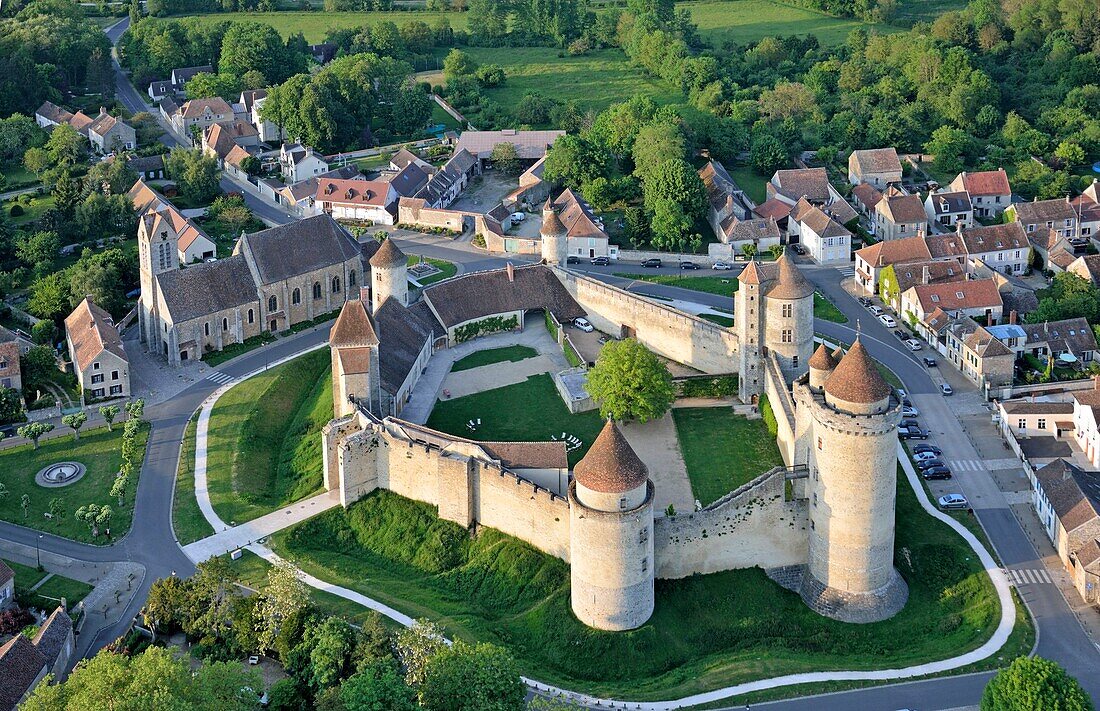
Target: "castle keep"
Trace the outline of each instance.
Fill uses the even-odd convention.
[[[788,256],[772,264],[750,263],[738,279],[734,328],[728,329],[568,270],[561,222],[549,205],[544,212],[542,264],[465,274],[428,287],[410,303],[404,254],[387,241],[369,261],[371,294],[346,302],[331,332],[335,418],[323,430],[326,488],[338,491],[345,507],[378,488],[437,506],[439,516],[465,526],[495,527],[571,564],[571,609],[584,624],[604,630],[628,630],[644,625],[654,610],[655,580],[759,566],[821,614],[850,623],[888,619],[905,605],[908,587],[893,565],[898,402],[858,338],[848,353],[813,348],[813,287]],[[655,352],[706,374],[739,374],[741,400],[753,403],[766,396],[777,419],[779,446],[787,466],[774,468],[701,510],[670,515],[654,511],[655,484],[648,469],[613,422],[608,422],[570,476],[565,442],[479,442],[444,433],[399,418],[400,408],[434,351],[477,334],[480,322],[509,323],[521,330],[530,311],[546,311],[561,323],[582,315],[612,337],[634,337]]]

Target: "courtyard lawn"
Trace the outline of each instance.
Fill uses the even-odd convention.
[[[817,616],[795,594],[779,587],[757,568],[657,581],[655,614],[641,629],[609,634],[584,627],[569,611],[568,565],[494,529],[481,528],[473,538],[463,527],[437,519],[435,508],[381,490],[346,509],[333,509],[273,537],[273,548],[314,576],[364,593],[414,617],[430,617],[454,637],[489,641],[509,647],[524,673],[549,683],[597,694],[651,700],[680,696],[755,679],[813,670],[891,668],[947,658],[975,648],[988,638],[1000,617],[994,589],[969,547],[947,526],[925,515],[904,478],[899,480],[895,561],[911,589],[907,606],[891,620],[865,625],[847,624]],[[996,657],[983,667],[997,665]]]
[[[456,399],[438,401],[427,423],[428,427],[459,436],[481,441],[548,441],[564,432],[578,437],[584,444],[569,454],[570,467],[580,460],[602,428],[603,421],[597,410],[573,415],[561,399],[549,373],[528,377],[525,382],[494,389]],[[473,433],[467,428],[466,422],[481,419],[482,425]]]
[[[521,345],[503,347],[477,351],[454,362],[451,368],[451,372],[461,371],[495,363],[514,362],[536,357],[539,353],[536,349]]]
[[[750,166],[740,165],[726,165],[727,171],[736,184],[758,205],[766,201],[766,186],[771,176],[763,176]]]
[[[191,15],[175,15],[165,20],[175,20],[189,18],[206,25],[229,21],[244,21],[264,23],[272,26],[285,38],[300,30],[310,44],[323,42],[327,30],[352,27],[371,26],[389,20],[400,26],[406,22],[419,20],[433,26],[440,18],[445,17],[455,31],[467,29],[466,16],[464,12],[415,11],[323,12],[281,11],[257,13],[215,13]]]
[[[92,591],[93,585],[54,574],[34,591],[29,590],[49,575],[47,571],[40,571],[33,567],[8,560],[3,560],[15,573],[16,588],[15,592],[17,600],[22,607],[34,607],[50,611],[57,606],[62,598],[67,602],[68,609],[72,609]]]
[[[695,497],[705,506],[775,466],[781,466],[783,462],[774,438],[770,436],[762,419],[750,419],[733,413],[732,409],[722,408],[674,408],[672,413],[681,450]]]
[[[256,518],[319,491],[322,485],[321,427],[333,417],[329,350],[319,349],[245,380],[226,392],[213,407],[210,417],[208,443],[208,484],[212,505],[220,517],[228,523],[239,523]]]
[[[785,35],[815,35],[823,46],[841,45],[851,31],[858,28],[876,28],[881,32],[899,31],[882,25],[875,25],[854,19],[833,17],[817,11],[766,0],[705,0],[701,2],[677,2],[677,9],[687,9],[693,22],[698,25],[701,38],[719,49],[725,41],[743,44],[759,41],[763,37]]]
[[[122,463],[121,448],[123,427],[117,424],[112,432],[102,428],[81,431],[79,442],[69,434],[42,441],[38,450],[27,444],[0,450],[0,481],[6,485],[8,494],[0,499],[0,519],[75,540],[99,544],[109,543],[101,529],[99,538],[93,539],[88,525],[75,519],[74,513],[81,506],[92,503],[109,506],[113,513],[110,525],[114,541],[124,536],[130,529],[134,504],[134,493],[137,487],[137,473],[130,484],[122,505],[109,492]],[[79,481],[61,488],[44,488],[35,483],[35,474],[47,465],[64,461],[74,461],[86,465],[87,471]],[[49,511],[49,502],[57,497],[64,503],[64,515],[49,521],[44,515]],[[144,452],[149,426],[144,425],[139,435],[138,450]],[[28,516],[24,518],[20,500],[25,493],[30,497]]]
[[[174,532],[180,546],[186,545],[206,537],[214,533],[212,526],[207,522],[200,509],[195,494],[194,476],[197,417],[197,413],[187,424],[182,445],[174,492],[172,522]]]
[[[738,286],[737,276],[681,276],[669,274],[646,274],[614,273],[614,276],[623,278],[634,279],[648,282],[718,295],[732,297]]]
[[[836,306],[819,292],[815,292],[814,297],[814,315],[816,319],[820,319],[836,323],[847,323],[848,319]]]
[[[449,261],[425,257],[424,261],[440,270],[439,272],[423,279],[416,279],[423,287],[452,277],[457,273],[457,266],[453,263]],[[417,255],[408,255],[408,266],[412,266],[421,262],[421,257]]]
[[[4,175],[5,181],[2,187],[0,187],[0,193],[17,190],[35,185],[40,182],[39,178],[28,170],[20,163],[5,163],[0,165],[0,175]]]

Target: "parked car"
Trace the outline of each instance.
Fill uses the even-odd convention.
[[[641,267],[646,268],[659,268],[663,265],[661,259],[657,258],[650,258],[641,262]]]
[[[920,424],[918,420],[911,418],[906,418],[901,421],[899,426],[909,428],[920,428]]]
[[[946,383],[942,383],[940,386],[941,393],[945,396],[953,395],[953,390],[950,385]]]
[[[880,307],[873,304],[868,307],[870,312],[874,315],[878,316],[884,313],[884,310]]]
[[[904,440],[917,439],[923,440],[928,438],[929,434],[927,430],[923,430],[918,427],[904,428],[900,426],[898,430],[899,438]]]
[[[934,457],[930,459],[922,459],[917,461],[917,468],[922,471],[931,467],[935,467],[946,466],[946,464],[939,458]]]
[[[946,466],[937,466],[926,469],[920,473],[925,480],[948,480],[952,479],[952,473]]]
[[[800,244],[795,244],[791,245],[792,250],[799,255],[806,255],[806,249]]]
[[[929,444],[920,444],[914,446],[912,450],[915,456],[930,453],[934,456],[942,455],[942,451],[939,447]]]
[[[693,262],[689,261],[681,261],[679,265],[680,269],[685,270],[698,270],[702,268],[701,266]]]
[[[713,269],[718,270],[731,270],[733,267],[733,265],[723,261],[714,262]]]
[[[928,357],[923,357],[922,360],[925,366],[930,368],[935,366],[936,368],[937,362],[934,358]]]
[[[580,257],[573,255],[569,255],[567,258],[567,264],[579,264],[581,260]]]
[[[918,417],[920,413],[919,409],[911,406],[903,406],[902,413],[903,417]]]
[[[893,316],[884,313],[879,315],[879,319],[885,326],[889,328],[893,328],[897,326],[897,323]]]
[[[873,302],[867,297],[858,297],[857,301],[863,306],[867,307],[871,306]]]
[[[909,338],[909,336],[903,329],[897,329],[892,333],[901,340],[905,340]]]
[[[577,318],[573,320],[573,325],[578,329],[584,332],[592,332],[594,329],[590,322],[584,318]]]
[[[523,222],[526,218],[526,214],[523,212],[516,212],[511,215],[511,218],[514,223]]]
[[[914,450],[913,458],[918,462],[928,461],[937,459],[938,453],[930,451],[916,451],[916,447]],[[917,447],[924,446],[926,445],[918,445]]]
[[[918,351],[922,350],[922,344],[917,339],[909,338],[904,342],[911,351]]]
[[[946,494],[938,498],[938,503],[941,508],[948,509],[961,509],[970,508],[966,497],[960,494]]]
[[[598,257],[593,257],[590,261],[591,264],[597,266],[605,266],[609,265],[610,261],[609,257],[605,256],[596,256]]]

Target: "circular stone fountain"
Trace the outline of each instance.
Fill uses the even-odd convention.
[[[57,488],[67,486],[77,481],[85,475],[86,469],[85,465],[77,462],[58,462],[43,468],[36,475],[35,480],[38,485],[48,488]]]

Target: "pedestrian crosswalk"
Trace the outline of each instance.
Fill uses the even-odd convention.
[[[985,471],[986,468],[982,460],[967,459],[963,460],[949,460],[948,463],[950,468],[954,471]]]
[[[855,271],[854,266],[847,266],[845,267],[841,267],[837,269],[842,275],[846,277],[850,277],[854,276]]]
[[[1050,574],[1044,569],[1002,569],[1008,579],[1009,583],[1014,586],[1019,587],[1023,585],[1034,584],[1053,583]]]
[[[226,373],[217,370],[213,370],[207,374],[205,379],[212,381],[220,385],[224,385],[234,381],[234,377]]]

